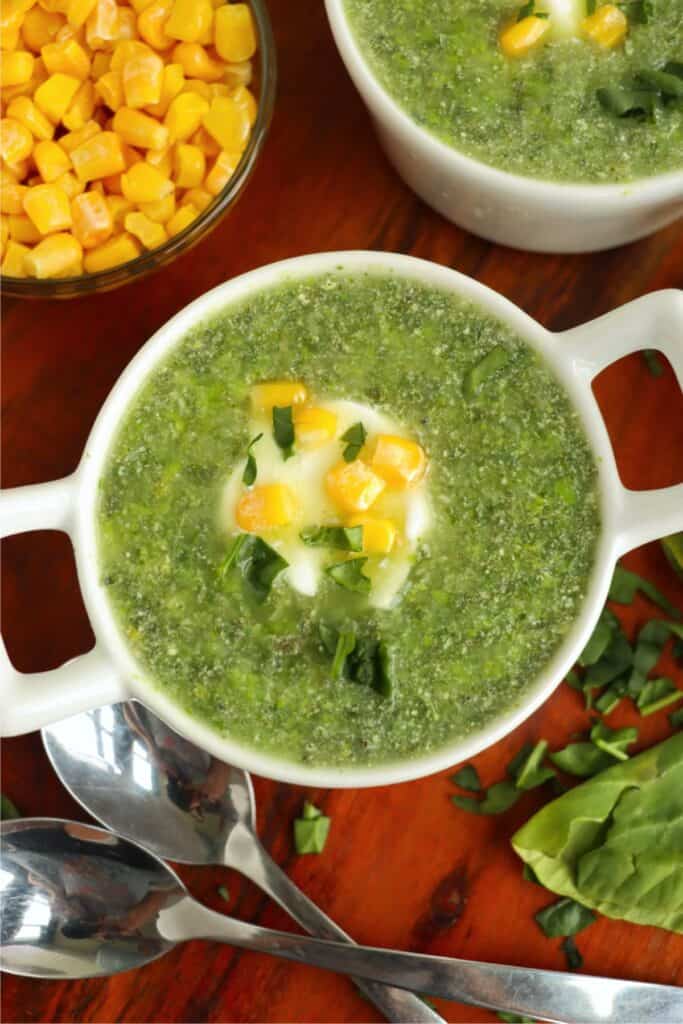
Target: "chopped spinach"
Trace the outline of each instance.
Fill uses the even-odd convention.
[[[647,716],[683,698],[683,691],[679,690],[670,678],[663,677],[647,680],[639,694],[636,702],[642,716]]]
[[[255,458],[252,451],[253,446],[263,437],[263,433],[258,433],[250,442],[247,448],[247,453],[246,462],[242,477],[242,482],[247,486],[253,485],[257,477],[257,466]]]
[[[626,604],[632,603],[638,590],[674,618],[681,619],[681,613],[657,587],[637,574],[625,569],[617,564],[609,591],[609,599],[617,603]]]
[[[473,792],[480,792],[482,787],[478,772],[475,766],[471,764],[466,764],[452,776],[452,781],[461,788]]]
[[[307,546],[316,547],[326,547],[355,552],[362,552],[363,540],[363,526],[352,527],[332,526],[311,526],[303,529],[299,534],[300,538]]]
[[[294,455],[295,434],[294,430],[292,406],[280,407],[274,406],[272,410],[273,435],[276,443],[281,450],[285,461]]]
[[[451,801],[457,806],[472,813],[483,815],[496,815],[504,812],[514,805],[522,793],[512,781],[505,780],[491,786],[485,793],[482,800],[457,795],[451,796]]]
[[[294,820],[294,839],[296,851],[300,854],[311,853],[321,853],[325,847],[331,824],[331,819],[325,815],[309,801],[305,801],[302,812],[302,816]]]
[[[647,349],[642,352],[643,359],[652,377],[659,377],[664,373],[664,368],[656,351],[651,349]]]
[[[258,536],[251,534],[240,534],[236,538],[229,552],[219,569],[219,574],[223,576],[236,565],[240,570],[245,588],[257,603],[263,603],[269,595],[273,583],[278,574],[288,566],[287,561]]]
[[[371,583],[370,578],[364,575],[362,570],[367,562],[367,557],[349,559],[326,567],[325,572],[336,584],[351,592],[362,594],[367,594],[370,590]]]
[[[352,631],[344,631],[339,633],[337,641],[331,669],[331,674],[333,679],[341,678],[344,672],[347,657],[352,653],[356,645],[356,634]]]
[[[573,971],[580,970],[583,964],[583,958],[574,941],[573,936],[568,936],[562,941],[561,948],[565,954],[568,970]]]
[[[0,794],[0,820],[8,820],[20,818],[21,814],[14,803],[4,794]]]
[[[523,790],[532,789],[555,777],[556,773],[551,768],[542,766],[542,762],[548,747],[547,741],[541,739],[522,761],[516,766],[514,781],[517,788]]]
[[[638,737],[638,730],[633,727],[628,727],[612,730],[603,721],[597,721],[593,726],[590,733],[591,741],[601,750],[620,761],[626,761],[629,757],[626,748],[636,741]]]
[[[343,459],[347,462],[353,462],[358,456],[366,440],[367,433],[363,424],[360,421],[353,425],[341,436],[341,440],[346,443],[343,453]]]
[[[470,397],[474,396],[482,384],[497,371],[507,364],[510,358],[510,353],[502,346],[496,345],[481,360],[469,369],[464,379],[463,389],[466,396]]]
[[[521,21],[526,18],[531,16],[548,19],[550,13],[535,10],[537,0],[528,0],[519,10],[516,18],[517,22]]]
[[[549,937],[573,936],[595,922],[596,916],[589,908],[570,898],[564,898],[544,908],[535,915],[535,919],[544,934]]]
[[[646,623],[639,632],[635,649],[632,669],[628,681],[628,692],[631,697],[637,698],[646,682],[648,672],[656,666],[668,637],[672,635],[683,638],[683,624],[654,619]]]
[[[552,762],[563,771],[579,777],[589,777],[616,763],[614,757],[591,742],[590,741],[571,743],[561,750],[554,752],[549,755]]]
[[[683,729],[683,706],[668,715],[668,719],[670,724],[673,729]]]
[[[319,625],[320,635],[325,651],[333,657],[331,672],[333,678],[343,678],[367,686],[384,698],[390,697],[393,689],[393,673],[390,655],[385,643],[375,634],[360,636],[352,627],[348,626],[340,630],[322,621]]]

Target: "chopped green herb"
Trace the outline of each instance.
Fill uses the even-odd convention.
[[[597,747],[593,742],[582,742],[572,743],[561,750],[554,752],[549,755],[552,762],[563,771],[579,777],[589,777],[601,771],[615,763],[615,758]]]
[[[646,682],[647,674],[656,666],[668,638],[672,634],[678,637],[683,637],[683,626],[679,623],[675,623],[664,620],[651,620],[643,626],[638,635],[634,656],[632,669],[628,681],[628,694],[636,699]]]
[[[588,908],[570,898],[564,898],[544,908],[533,916],[545,935],[551,937],[571,936],[583,930],[595,921],[596,915]]]
[[[362,422],[358,422],[353,425],[341,436],[341,440],[347,443],[343,452],[343,459],[347,462],[353,462],[358,456],[366,440],[367,434],[364,426]]]
[[[604,752],[621,761],[627,761],[629,756],[625,749],[638,739],[638,729],[631,727],[613,730],[598,720],[591,730],[590,737],[594,744]]]
[[[496,815],[504,812],[514,805],[521,793],[512,781],[505,780],[491,786],[486,792],[482,800],[456,795],[451,797],[452,802],[463,810],[482,815]]]
[[[607,648],[599,660],[589,667],[584,680],[584,690],[605,686],[625,673],[633,663],[633,651],[618,622],[613,631],[611,640]]]
[[[239,567],[245,587],[257,603],[263,603],[269,595],[273,583],[278,574],[288,566],[287,561],[259,537],[251,534],[245,534],[238,537],[226,561],[223,572],[235,565]]]
[[[541,884],[538,879],[533,869],[529,864],[525,863],[522,870],[522,876],[524,880],[539,885]]]
[[[506,773],[514,782],[522,766],[532,752],[533,746],[530,742],[526,742],[507,764],[506,769]]]
[[[305,800],[304,803],[301,817],[305,820],[313,820],[322,816],[322,811],[315,806],[312,802]]]
[[[467,764],[452,776],[452,781],[461,788],[471,792],[480,792],[482,788],[481,782],[476,767],[471,764]]]
[[[541,739],[519,766],[514,779],[516,787],[522,790],[528,790],[534,788],[555,777],[556,773],[551,768],[542,766],[542,762],[548,747],[547,741]]]
[[[536,1024],[535,1019],[501,1011],[497,1011],[496,1016],[505,1024]]]
[[[370,578],[364,575],[362,570],[368,559],[364,557],[345,560],[326,567],[325,571],[335,583],[347,590],[356,593],[365,594],[369,592],[371,584]]]
[[[4,794],[0,794],[0,820],[8,820],[20,818],[21,814],[14,803]]]
[[[546,19],[549,17],[549,13],[535,10],[536,0],[529,0],[518,10],[517,23],[527,17],[533,16]]]
[[[596,97],[604,109],[618,117],[625,117],[641,115],[645,116],[652,115],[657,104],[657,94],[648,90],[625,86],[610,85],[596,89]]]
[[[601,615],[584,649],[579,657],[579,664],[584,667],[591,666],[601,658],[611,642],[614,631],[614,616],[606,608]]]
[[[666,63],[663,68],[664,71],[669,74],[675,75],[679,78],[683,79],[683,62],[672,60]]]
[[[376,636],[358,636],[353,629],[340,630],[321,621],[319,625],[321,639],[326,652],[333,657],[332,672],[334,678],[344,678],[369,687],[386,699],[391,696],[393,688],[393,674],[390,656],[385,643]]]
[[[354,632],[348,631],[344,632],[340,632],[338,638],[331,670],[332,679],[337,679],[341,678],[344,672],[347,657],[352,653],[356,645],[356,636]]]
[[[302,530],[299,535],[301,539],[307,546],[316,547],[328,547],[343,550],[357,552],[362,551],[363,539],[363,526],[352,527],[330,526],[310,526]]]
[[[255,458],[252,451],[253,446],[263,437],[263,433],[258,433],[250,442],[247,448],[247,455],[245,467],[243,472],[242,481],[246,486],[251,486],[256,481],[257,475],[257,466]]]
[[[626,673],[613,681],[594,702],[594,706],[596,710],[605,715],[610,714],[618,705],[628,692],[628,678]]]
[[[573,670],[570,670],[565,677],[565,682],[573,689],[582,692],[583,690],[583,683],[577,671]]]
[[[683,706],[668,715],[668,719],[672,728],[677,729],[683,729]]]
[[[242,547],[246,542],[249,535],[245,533],[238,535],[233,542],[225,558],[219,567],[218,572],[220,577],[224,577],[231,568],[235,565]]]
[[[634,573],[625,569],[620,565],[616,565],[609,593],[609,599],[622,604],[631,604],[638,590],[674,618],[681,619],[681,613],[656,586]]]
[[[647,349],[642,352],[643,359],[650,373],[654,377],[659,377],[664,373],[664,368],[656,351],[651,349]]]
[[[674,74],[669,73],[663,70],[646,70],[638,73],[636,77],[638,81],[646,87],[658,92],[664,97],[676,99],[683,98],[683,80]]]
[[[296,851],[300,854],[311,853],[321,853],[325,846],[329,832],[331,821],[329,817],[323,815],[321,811],[312,804],[306,800],[302,812],[302,816],[294,820],[294,839]]]
[[[476,364],[465,374],[464,385],[464,393],[468,397],[475,395],[484,381],[508,363],[510,356],[509,352],[503,347],[499,345],[493,348]]]
[[[281,407],[274,406],[272,410],[273,435],[276,443],[281,450],[285,461],[294,455],[294,449],[295,435],[293,421],[293,414],[291,406]]]
[[[219,894],[224,901],[229,902],[230,900],[230,895],[229,891],[226,886],[220,885],[217,890]]]
[[[639,694],[636,702],[642,716],[647,716],[683,698],[683,691],[679,690],[670,678],[664,677],[647,680]]]
[[[653,0],[617,0],[617,6],[621,8],[625,8],[625,12],[632,24],[647,24],[653,15]]]
[[[573,937],[569,936],[562,941],[561,948],[565,954],[568,970],[573,971],[580,970],[583,964],[583,958],[574,941]]]

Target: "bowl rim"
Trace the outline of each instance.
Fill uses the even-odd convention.
[[[441,770],[477,754],[515,729],[551,695],[576,661],[604,605],[618,551],[617,498],[620,486],[610,442],[589,382],[554,335],[505,298],[484,285],[448,267],[401,254],[353,251],[313,254],[269,264],[227,281],[196,299],[163,325],[136,354],[118,379],[96,418],[78,469],[73,539],[80,585],[94,631],[122,675],[127,690],[184,735],[216,757],[257,774],[283,782],[330,788],[367,787],[412,780]],[[163,692],[145,673],[123,640],[105,589],[99,582],[96,519],[96,506],[99,480],[123,416],[148,375],[195,325],[251,294],[279,282],[332,272],[364,272],[392,273],[430,284],[462,296],[503,321],[539,352],[563,387],[579,417],[596,463],[601,523],[593,565],[579,612],[563,640],[521,699],[510,709],[467,737],[446,744],[428,754],[369,766],[310,766],[268,753],[224,736],[192,716]]]
[[[69,277],[41,279],[1,274],[2,289],[9,296],[42,299],[77,297],[114,289],[130,281],[137,280],[161,268],[199,243],[237,202],[249,180],[264,146],[272,118],[277,84],[277,57],[272,25],[265,0],[248,0],[257,27],[259,66],[259,99],[256,118],[246,147],[232,176],[221,191],[193,222],[154,249],[143,251],[133,259],[108,269],[91,274],[86,273]]]
[[[680,198],[683,193],[683,168],[625,182],[601,183],[564,182],[512,173],[468,155],[444,142],[413,119],[381,83],[366,59],[352,29],[345,10],[345,0],[325,0],[326,11],[335,42],[349,75],[374,116],[383,117],[400,135],[409,136],[454,173],[465,173],[470,177],[477,177],[489,187],[503,190],[521,198],[533,190],[535,200],[565,204],[569,202],[581,203],[594,202],[597,210],[604,213],[605,202],[621,206],[626,198],[645,202],[654,199]]]

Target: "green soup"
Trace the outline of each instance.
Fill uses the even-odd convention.
[[[547,42],[520,58],[505,57],[498,40],[503,26],[515,18],[522,5],[510,0],[344,0],[349,22],[370,67],[390,95],[422,126],[453,148],[497,168],[522,175],[565,182],[596,183],[625,182],[683,168],[683,77],[679,97],[657,95],[651,112],[618,116],[601,105],[596,92],[606,88],[650,91],[652,84],[638,81],[639,74],[660,70],[670,62],[677,62],[678,76],[683,76],[683,0],[638,0],[622,5],[630,20],[626,41],[607,51],[577,34]],[[557,0],[540,0],[538,8],[552,7]],[[573,0],[580,14],[584,14],[585,0]]]
[[[154,371],[125,414],[102,478],[98,516],[101,578],[132,651],[156,687],[217,731],[255,748],[313,765],[371,765],[425,754],[476,731],[521,702],[573,623],[587,589],[599,528],[595,464],[581,427],[563,389],[541,359],[505,325],[476,306],[443,291],[386,274],[347,274],[342,271],[303,280],[284,280],[197,326]],[[232,541],[220,519],[226,480],[248,451],[249,390],[255,383],[279,378],[302,380],[314,392],[368,404],[403,423],[427,452],[431,522],[414,555],[406,581],[390,608],[375,608],[369,595],[350,592],[326,575],[314,597],[298,593],[280,572],[262,603],[255,602],[238,565],[225,568]],[[335,635],[350,628],[361,642],[381,640],[391,692],[332,671]]]

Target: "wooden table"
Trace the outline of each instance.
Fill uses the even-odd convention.
[[[683,284],[683,231],[676,225],[630,247],[590,256],[541,256],[498,248],[453,227],[415,198],[393,173],[378,147],[367,116],[335,52],[320,0],[271,0],[280,60],[280,87],[273,128],[258,168],[237,210],[193,252],[151,278],[113,293],[68,302],[43,304],[7,300],[4,312],[4,487],[52,479],[74,470],[91,425],[112,384],[142,343],[184,304],[225,279],[271,261],[312,251],[365,248],[408,252],[456,268],[500,291],[552,330],[571,327],[650,291]],[[532,792],[501,818],[474,818],[450,805],[448,773],[415,782],[384,789],[306,793],[334,819],[324,855],[297,857],[291,845],[291,824],[305,793],[297,788],[256,779],[260,833],[268,848],[302,888],[359,941],[405,949],[562,969],[559,942],[542,936],[531,915],[553,897],[524,880],[508,838],[542,801]],[[3,976],[3,1021],[126,1021],[335,1022],[379,1019],[344,978],[237,950],[194,942],[142,970],[102,981],[46,982]],[[5,543],[2,593],[8,649],[18,668],[29,672],[53,667],[87,649],[92,641],[65,535],[43,533],[17,537]],[[670,366],[655,380],[636,354],[605,371],[596,384],[625,485],[637,488],[663,486],[683,480],[683,402]],[[589,972],[683,985],[683,939],[662,931],[602,919],[577,939]],[[2,787],[26,814],[87,818],[61,787],[49,766],[37,734],[4,742]],[[477,758],[485,784],[501,778],[505,763],[524,741],[544,737],[558,747],[587,722],[578,695],[565,686],[512,735]],[[287,916],[245,882],[221,869],[182,869],[195,896],[215,909],[227,909],[216,888],[226,883],[232,896],[227,908],[247,920],[281,928],[292,928]],[[683,607],[683,589],[655,543],[628,556],[625,564],[646,576]],[[662,739],[669,731],[665,712],[640,721],[633,713],[618,711],[609,723],[639,722],[641,748]],[[489,1012],[438,1001],[439,1009],[449,1021],[493,1021]],[[640,598],[622,616],[632,629],[657,612]]]

